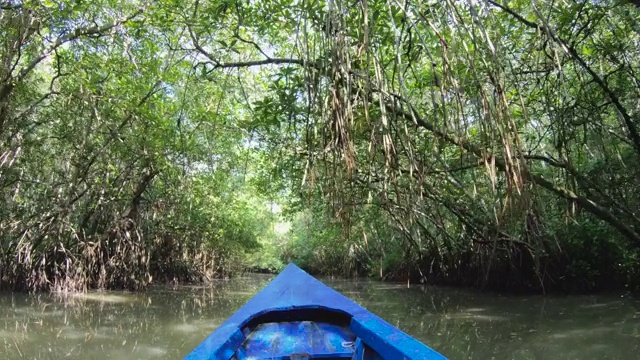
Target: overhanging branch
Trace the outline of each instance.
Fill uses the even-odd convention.
[[[19,81],[24,77],[43,60],[64,44],[84,36],[88,36],[102,34],[108,31],[133,19],[142,13],[144,9],[140,9],[128,16],[100,26],[78,28],[71,32],[56,39],[56,41],[43,52],[22,69],[16,77],[15,82]]]
[[[637,154],[640,156],[640,133],[634,121],[628,111],[622,104],[615,91],[610,88],[604,79],[597,74],[586,62],[574,47],[561,38],[546,24],[540,24],[527,20],[512,9],[505,5],[489,0],[489,3],[514,17],[517,20],[528,27],[533,28],[547,34],[551,39],[562,47],[570,57],[574,59],[592,78],[595,83],[599,86],[614,106],[620,115],[627,129],[629,137]]]
[[[193,44],[196,50],[207,58],[213,65],[213,70],[219,69],[238,68],[242,68],[258,66],[273,65],[284,65],[286,64],[297,65],[305,67],[318,67],[316,61],[307,61],[302,59],[288,58],[273,58],[266,55],[255,42],[251,41],[245,40],[237,36],[241,41],[252,44],[265,56],[265,59],[259,60],[253,60],[233,62],[221,62],[211,53],[203,47],[191,28],[188,29]]]
[[[304,60],[299,59],[281,58],[266,58],[268,59],[261,60],[234,62],[222,63],[216,62],[213,69],[236,68],[241,68],[248,67],[269,65],[274,64],[272,65],[290,64],[304,66],[306,65]]]
[[[579,195],[567,189],[557,186],[539,175],[531,173],[528,169],[524,168],[523,173],[523,178],[559,196],[568,200],[574,201],[584,209],[599,219],[607,223],[633,242],[634,246],[640,247],[640,235],[632,228],[619,219],[606,208],[588,198]],[[409,106],[411,113],[398,108],[395,104],[386,103],[387,110],[408,121],[415,123],[420,127],[429,131],[439,138],[459,147],[480,158],[486,158],[487,155],[480,149],[476,147],[459,137],[448,134],[440,130],[420,116],[416,109],[409,103],[396,95],[395,98],[402,101]],[[495,157],[495,167],[505,172],[507,166],[502,159]]]

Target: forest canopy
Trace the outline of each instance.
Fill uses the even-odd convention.
[[[0,285],[15,290],[81,290],[89,288],[143,288],[156,281],[204,281],[247,269],[275,271],[290,260],[313,272],[539,292],[640,288],[640,9],[631,1],[485,1],[257,0],[59,1],[0,1]]]

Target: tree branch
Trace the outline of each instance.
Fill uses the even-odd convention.
[[[273,64],[277,65],[284,64],[291,64],[303,66],[308,66],[311,64],[301,59],[277,58],[266,58],[268,59],[260,60],[239,62],[235,62],[223,63],[217,62],[214,67],[215,69],[232,68],[240,68],[247,67],[268,65]]]
[[[617,230],[626,237],[633,242],[633,246],[640,247],[640,235],[634,229],[623,222],[619,219],[607,209],[588,198],[579,195],[569,190],[557,186],[539,175],[533,174],[527,168],[523,168],[523,178],[548,190],[563,198],[574,201],[584,209],[599,219],[604,221]],[[413,122],[419,126],[429,131],[438,137],[467,151],[481,158],[486,158],[487,156],[482,150],[470,144],[463,139],[456,136],[450,135],[438,129],[432,124],[424,120],[413,106],[396,94],[394,97],[402,101],[409,106],[411,112],[407,112],[399,108],[394,104],[386,104],[387,110],[408,121]],[[495,167],[503,171],[507,170],[507,166],[502,159],[495,157]]]
[[[544,30],[541,26],[534,22],[527,20],[513,10],[506,6],[491,0],[487,1],[492,5],[493,5],[499,8],[503,11],[511,15],[519,21],[524,24],[530,27],[534,28],[538,30]]]
[[[201,45],[190,27],[189,29],[189,33],[194,46],[198,51],[213,63],[213,69],[238,68],[243,68],[256,66],[273,65],[281,65],[286,64],[299,65],[305,67],[318,67],[318,63],[313,61],[307,61],[303,59],[281,58],[271,58],[266,55],[255,42],[251,41],[245,40],[237,36],[239,40],[253,45],[267,58],[262,60],[254,60],[234,62],[229,62],[225,63],[221,62],[205,49]]]
[[[84,36],[96,35],[104,33],[131,20],[139,15],[143,12],[143,9],[138,9],[137,11],[130,15],[110,23],[98,26],[78,28],[71,32],[56,39],[56,41],[43,52],[35,58],[21,70],[15,78],[14,81],[16,83],[20,81],[42,61],[64,44]]]
[[[607,84],[604,79],[599,76],[586,62],[578,53],[576,49],[558,36],[555,33],[547,24],[541,25],[531,21],[527,20],[508,7],[491,0],[489,0],[489,3],[499,8],[512,16],[525,25],[537,30],[541,30],[549,36],[553,41],[562,46],[565,51],[591,76],[593,80],[602,90],[612,103],[622,118],[625,125],[629,133],[629,136],[638,155],[640,155],[640,134],[631,116],[621,102],[616,94]]]
[[[240,41],[247,44],[253,45],[265,58],[270,59],[271,57],[267,55],[257,43],[252,40],[247,40],[243,38],[239,35],[238,31],[236,29],[236,32],[234,36]]]

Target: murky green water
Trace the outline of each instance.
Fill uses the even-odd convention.
[[[366,281],[324,280],[331,285],[379,315],[452,359],[640,359],[640,300],[616,296],[525,297],[505,297],[455,289],[399,285]],[[0,359],[180,359],[272,278],[268,275],[222,281],[207,287],[159,287],[142,294],[118,292],[98,293],[65,297],[0,294]]]

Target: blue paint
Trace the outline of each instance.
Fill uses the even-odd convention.
[[[267,359],[290,358],[287,354],[298,354],[300,359],[311,358],[335,358],[341,356],[343,350],[336,348],[336,353],[325,352],[333,344],[308,343],[319,337],[337,341],[341,338],[360,340],[365,354],[354,359],[413,360],[439,360],[445,357],[373,314],[336,291],[328,287],[291,263],[271,283],[252,298],[188,355],[186,359],[193,360],[207,359],[228,360],[235,356],[237,360],[244,359],[258,359],[262,356]],[[253,351],[267,351],[269,337],[283,339],[284,343],[277,346],[278,355],[254,355]],[[312,332],[310,325],[320,326],[320,332]]]

